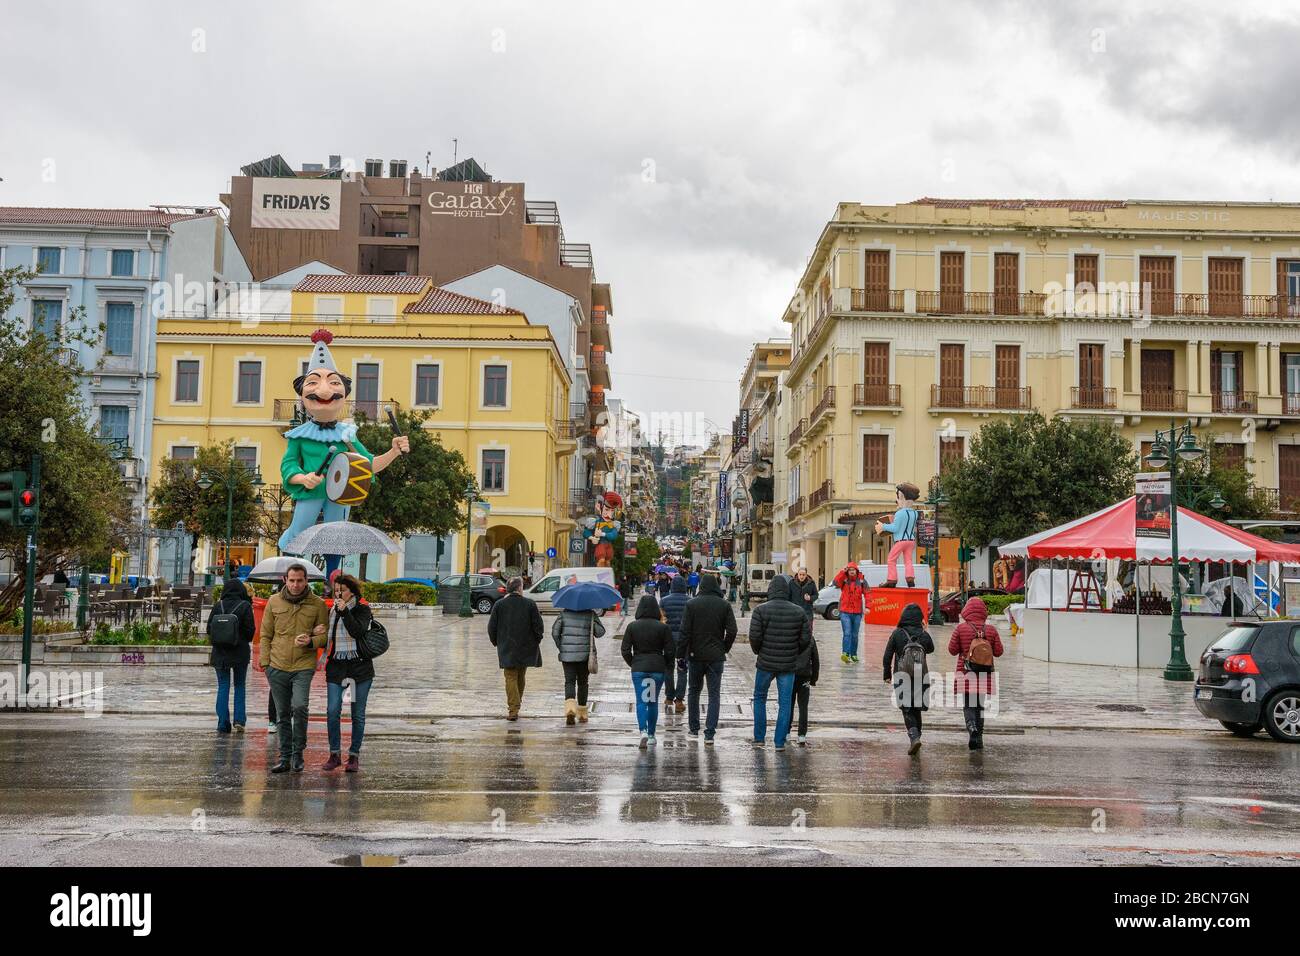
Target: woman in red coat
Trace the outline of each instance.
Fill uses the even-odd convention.
[[[834,585],[840,589],[839,607],[842,632],[842,663],[857,663],[859,634],[866,603],[865,583],[856,564],[851,563],[841,570],[833,579]]]
[[[957,657],[956,671],[954,681],[954,694],[962,698],[965,723],[969,733],[969,750],[982,750],[982,736],[984,724],[983,703],[992,687],[992,672],[976,674],[967,671],[966,663],[972,642],[978,637],[982,637],[990,643],[995,658],[1003,655],[1003,646],[997,628],[987,624],[988,611],[984,602],[979,597],[971,597],[960,610],[961,621],[954,629],[950,638],[948,652]]]

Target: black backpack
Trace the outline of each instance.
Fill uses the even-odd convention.
[[[926,653],[924,648],[914,636],[909,634],[908,639],[898,657],[896,671],[907,676],[914,684],[918,681],[923,680],[928,670],[926,662]]]
[[[239,617],[235,614],[222,611],[218,613],[224,604],[224,599],[218,603],[210,615],[208,623],[208,634],[210,643],[213,647],[234,648],[239,644],[240,636]]]

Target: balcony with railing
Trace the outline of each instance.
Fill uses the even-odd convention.
[[[574,488],[569,490],[567,502],[567,514],[575,520],[591,513],[593,505],[593,499],[590,490],[583,488]]]
[[[590,351],[588,359],[588,371],[590,382],[594,385],[607,389],[611,386],[609,365],[606,352],[600,347],[593,345]]]
[[[1160,412],[1187,412],[1188,391],[1184,389],[1176,389],[1161,387],[1153,387],[1143,386],[1141,393],[1141,407],[1143,411]]]
[[[901,386],[896,384],[855,384],[853,388],[853,408],[901,408]]]
[[[1117,389],[1112,387],[1071,387],[1071,409],[1085,409],[1108,410],[1117,408]]]
[[[936,409],[1020,411],[1029,411],[1032,407],[1031,387],[965,386],[931,385],[931,408]]]
[[[1300,416],[1300,392],[1286,392],[1283,396],[1283,414],[1290,416]]]
[[[378,401],[356,400],[345,400],[344,405],[344,417],[362,417],[371,422],[383,422],[387,420],[387,415],[390,410],[395,414],[401,410],[401,403],[390,400]],[[273,420],[277,422],[295,423],[305,421],[306,416],[299,398],[275,398],[273,402]]]
[[[1044,293],[962,292],[929,291],[917,291],[917,313],[937,315],[1018,315],[1041,316],[1045,314],[1047,297]]]
[[[850,310],[856,312],[874,312],[901,313],[904,309],[904,290],[850,289]]]
[[[1258,411],[1258,392],[1237,390],[1238,391],[1215,391],[1211,392],[1212,402],[1212,412],[1225,414],[1254,413]]]
[[[807,499],[801,495],[797,500],[790,504],[788,508],[788,519],[793,520],[803,515],[807,509]]]
[[[1267,507],[1269,514],[1273,516],[1292,515],[1300,513],[1300,489],[1286,489],[1262,487],[1256,487],[1255,491],[1257,499]]]
[[[830,479],[827,479],[815,490],[808,496],[808,511],[813,511],[829,502],[833,493],[832,483]]]
[[[592,344],[608,349],[612,347],[608,314],[604,306],[593,306],[590,319],[590,335]]]
[[[808,418],[801,418],[797,424],[789,434],[789,438],[787,452],[790,453],[794,451],[796,447],[802,439],[808,426]]]
[[[833,414],[835,407],[835,390],[833,386],[827,386],[823,391],[822,396],[814,407],[808,419],[808,425],[810,429],[816,426],[828,412]]]

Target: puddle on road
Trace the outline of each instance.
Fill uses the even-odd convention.
[[[406,858],[397,856],[372,854],[355,854],[331,860],[331,864],[348,867],[391,867],[406,864]]]

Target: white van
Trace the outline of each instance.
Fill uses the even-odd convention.
[[[765,598],[771,581],[778,573],[776,564],[750,564],[747,569],[747,576],[748,592],[751,596]]]
[[[564,585],[586,581],[600,582],[616,588],[613,568],[607,567],[570,567],[551,570],[529,588],[523,591],[524,595],[538,604],[540,612],[554,611],[551,601],[553,593]]]

